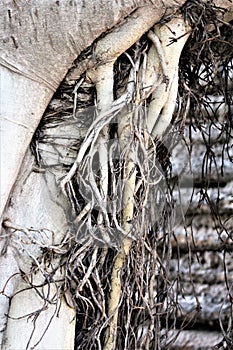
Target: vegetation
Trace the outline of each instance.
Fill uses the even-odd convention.
[[[209,1],[188,0],[177,12],[165,16],[148,31],[139,36],[135,42],[105,52],[108,43],[114,41],[115,31],[109,31],[81,53],[52,99],[32,139],[31,146],[34,162],[34,172],[45,177],[45,188],[48,193],[52,193],[51,180],[55,185],[64,205],[62,209],[67,222],[67,227],[61,240],[50,239],[51,232],[46,226],[42,229],[20,226],[8,219],[3,222],[5,228],[30,257],[31,265],[28,271],[20,271],[29,288],[34,289],[43,302],[43,307],[24,316],[33,319],[36,327],[37,316],[52,304],[57,306],[44,331],[49,331],[50,324],[59,312],[60,299],[64,297],[69,307],[75,309],[76,319],[75,349],[166,349],[170,347],[181,331],[194,322],[201,310],[201,304],[197,296],[195,308],[184,314],[179,302],[184,292],[184,281],[180,268],[180,250],[187,249],[190,258],[188,262],[190,281],[194,297],[196,293],[192,277],[192,259],[197,247],[187,228],[190,224],[185,217],[187,211],[192,219],[189,211],[192,203],[184,203],[182,197],[182,187],[187,179],[191,188],[190,199],[199,204],[196,211],[206,202],[209,206],[221,244],[218,249],[226,254],[232,252],[232,228],[229,224],[229,215],[223,217],[220,212],[221,185],[224,181],[224,162],[232,159],[232,75],[232,25],[223,21],[225,10]],[[232,289],[226,267],[224,264],[225,279],[229,317],[228,324],[222,324],[223,339],[218,348],[225,342],[230,350],[232,346]],[[205,143],[205,153],[203,157],[201,177],[195,177],[195,157],[192,165],[192,141],[198,131]],[[174,149],[181,144],[185,145],[189,160],[176,170],[171,158]],[[217,132],[217,143],[221,145],[222,153],[221,167],[216,157],[212,136]],[[176,230],[181,226],[186,228],[186,241],[181,246]],[[216,198],[211,198],[210,191],[213,172],[218,189]],[[27,344],[28,349],[32,347],[33,330]],[[27,249],[28,245],[37,246],[36,250]],[[198,202],[195,196],[197,187],[199,194]],[[37,344],[42,340],[44,332]]]

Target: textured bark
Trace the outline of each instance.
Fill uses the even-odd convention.
[[[139,15],[145,14],[148,22],[146,28],[141,27],[139,32],[129,34],[132,40],[127,42],[123,51],[131,45],[152,25],[161,18],[167,9],[166,4],[154,5],[149,5],[145,2],[125,1],[125,6],[111,1],[103,1],[97,4],[92,2],[85,6],[85,2],[69,1],[46,1],[42,4],[34,1],[25,4],[22,8],[10,1],[6,1],[1,8],[1,56],[0,60],[1,68],[1,105],[2,131],[1,142],[5,142],[1,158],[1,168],[4,173],[1,192],[1,213],[4,208],[13,184],[14,184],[21,166],[21,175],[10,198],[10,205],[9,210],[5,211],[5,216],[10,218],[23,228],[27,227],[46,228],[50,232],[47,238],[47,243],[54,244],[53,235],[55,235],[55,242],[60,242],[66,231],[66,225],[67,219],[65,214],[67,205],[56,184],[57,178],[49,175],[38,174],[33,171],[33,160],[28,156],[22,161],[33,134],[49,101],[75,59],[86,48],[99,36],[119,23],[132,12],[142,5]],[[26,348],[31,335],[31,344],[36,346],[43,331],[39,325],[46,324],[50,316],[55,312],[53,307],[48,305],[48,311],[40,313],[39,317],[34,319],[37,331],[33,332],[33,323],[28,327],[26,318],[20,319],[23,314],[31,314],[32,319],[40,306],[34,290],[28,290],[13,297],[3,345],[5,349]],[[41,253],[41,247],[34,245],[19,245],[20,237],[18,232],[7,247],[7,254],[1,258],[2,273],[1,277],[3,294],[0,299],[3,313],[8,314],[9,301],[16,291],[20,291],[24,288],[24,284],[19,275],[19,269],[25,273],[29,272],[31,265],[31,260],[30,256],[39,257]],[[49,327],[49,331],[39,344],[41,348],[51,348],[62,349],[66,346],[72,348],[74,333],[74,312],[61,300],[62,305],[60,319],[56,313]],[[51,337],[52,329],[60,330],[61,337]],[[1,321],[1,336],[5,329],[6,316]],[[122,37],[115,50],[119,55],[123,41]],[[111,44],[108,40],[102,47],[108,51]],[[168,1],[169,6],[178,8],[178,4]],[[7,282],[8,278],[17,272],[17,281],[14,277]],[[133,16],[131,22],[137,21],[137,16]],[[6,258],[10,266],[6,270]],[[8,229],[2,233],[9,233],[12,229]],[[52,298],[51,290],[48,298]],[[148,17],[148,10],[152,11]],[[42,281],[39,275],[38,282]]]
[[[1,83],[0,87],[1,99],[1,158],[0,162],[1,168],[1,187],[0,216],[2,215],[5,205],[12,187],[15,181],[23,159],[26,150],[34,133],[40,119],[52,95],[52,93],[48,87],[44,86],[39,83],[20,75],[13,73],[6,68],[1,66]]]
[[[5,1],[0,11],[0,26],[2,34],[0,48],[1,55],[0,59],[2,83],[7,84],[7,91],[18,91],[17,98],[14,97],[14,106],[10,109],[6,109],[9,105],[6,99],[2,99],[3,109],[2,114],[3,122],[2,133],[8,149],[14,149],[14,161],[11,156],[8,160],[9,151],[2,153],[1,162],[1,168],[7,174],[10,168],[10,174],[2,180],[1,215],[13,184],[15,180],[25,152],[30,142],[33,133],[50,99],[74,61],[82,51],[90,45],[98,36],[117,25],[140,6],[145,9],[140,12],[141,16],[149,16],[149,27],[159,20],[169,7],[173,8],[181,5],[184,1],[177,2],[169,1],[153,5],[146,1],[125,1],[123,8],[121,4],[107,0],[98,3],[92,2],[87,5],[83,2],[73,1],[45,1],[41,3],[35,0],[27,3],[21,8],[12,1]],[[16,122],[23,126],[12,133],[12,128],[7,124]],[[32,97],[28,99],[24,89],[27,85]],[[15,115],[16,110],[22,111],[22,105],[25,110],[24,115]],[[28,100],[33,102],[35,98],[37,107],[28,105]],[[108,42],[104,45],[104,50],[109,51]],[[135,33],[130,33],[129,37],[135,37]],[[128,42],[128,47],[136,41],[134,38],[132,43]],[[134,15],[130,21],[137,21]],[[144,33],[139,31],[138,37]],[[115,47],[122,47],[120,43]],[[145,25],[144,31],[148,29]],[[2,85],[1,89],[6,89]]]
[[[1,273],[2,309],[9,318],[4,317],[1,321],[1,339],[4,334],[3,349],[26,349],[31,335],[30,347],[37,344],[48,326],[49,330],[38,345],[39,349],[72,349],[74,343],[75,319],[74,310],[67,305],[63,298],[54,298],[55,294],[59,288],[59,281],[63,276],[63,272],[60,268],[49,285],[49,292],[44,286],[43,291],[47,296],[48,302],[44,302],[33,289],[29,289],[21,275],[30,273],[33,259],[39,259],[42,253],[40,244],[55,245],[60,242],[67,230],[67,220],[66,213],[67,203],[57,186],[54,175],[33,172],[33,166],[34,160],[28,151],[24,160],[16,186],[11,198],[11,205],[5,214],[18,225],[12,230],[6,227],[1,234],[10,235],[10,242],[8,239],[7,253],[3,253],[4,240],[2,240],[1,248],[2,256],[0,257]],[[46,234],[41,234],[37,230],[34,238],[39,244],[28,244],[26,240],[30,239],[25,232],[26,227],[38,229],[46,228]],[[44,282],[43,272],[31,277],[37,286]],[[59,260],[54,259],[53,268],[59,267]],[[50,334],[59,334],[55,338]],[[8,269],[4,268],[8,263]],[[8,304],[11,299],[10,308]],[[21,226],[23,231],[19,231]]]
[[[2,349],[4,350],[27,349],[30,340],[30,348],[56,350],[73,349],[75,336],[75,315],[74,310],[69,307],[63,300],[58,300],[57,303],[53,302],[47,306],[40,299],[35,291],[29,290],[25,290],[14,297],[12,300],[5,336],[5,340]],[[50,286],[49,296],[52,297],[53,293],[56,294],[57,290]],[[21,283],[18,287],[27,289],[29,285]],[[27,313],[28,317],[25,317],[25,312]]]

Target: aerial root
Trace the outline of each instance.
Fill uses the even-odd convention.
[[[142,35],[154,25],[161,17],[161,15],[164,11],[163,5],[161,5],[161,8],[157,6],[148,4],[139,8],[135,11],[133,16],[129,16],[129,18],[124,19],[123,23],[119,25],[117,29],[109,33],[104,37],[98,41],[96,45],[95,52],[82,60],[79,64],[68,73],[66,80],[69,83],[73,81],[78,80],[84,72],[89,70],[93,68],[96,64],[96,62],[101,65],[109,61],[113,61],[132,46],[136,42],[140,39]]]
[[[85,187],[91,191],[91,198],[74,221],[78,226],[83,219],[87,224],[87,229],[92,228],[91,217],[90,213],[97,201],[98,211],[98,216],[95,224],[103,234],[100,240],[104,245],[101,261],[105,259],[107,252],[107,245],[112,243],[111,236],[105,238],[109,231],[115,236],[121,233],[121,237],[113,237],[113,239],[121,242],[112,267],[109,299],[105,327],[105,338],[103,350],[116,350],[119,316],[119,309],[121,304],[123,287],[122,283],[123,269],[128,258],[134,234],[138,230],[146,234],[147,229],[141,225],[149,226],[147,209],[149,198],[149,190],[161,180],[161,173],[155,171],[156,145],[153,139],[160,139],[170,124],[175,106],[178,87],[178,68],[180,53],[188,37],[189,28],[185,23],[182,17],[175,17],[165,26],[156,25],[148,32],[148,38],[153,42],[147,54],[140,49],[134,59],[129,58],[132,63],[132,67],[128,77],[128,84],[126,89],[118,99],[114,101],[113,93],[114,87],[114,80],[113,69],[115,60],[123,51],[110,52],[110,56],[93,68],[87,71],[86,78],[92,81],[96,88],[96,116],[79,150],[76,160],[68,173],[61,183],[62,190],[66,193],[66,186],[72,179],[76,175]],[[113,147],[109,145],[110,123],[113,119],[117,126],[117,137],[122,159],[120,171],[115,172]],[[111,185],[115,190],[119,179],[115,176],[122,177],[120,209],[113,205],[113,210],[109,216],[107,205],[110,196],[109,189]],[[84,298],[81,294],[83,287],[88,284],[97,260],[97,250],[95,249],[89,266],[84,275],[83,280],[77,287],[77,296]],[[171,46],[170,44],[171,31],[177,39]],[[140,204],[135,205],[135,199],[140,192],[141,200]],[[102,42],[97,47],[97,57],[102,51]],[[152,96],[147,108],[143,109],[149,96]],[[134,224],[138,214],[141,219],[141,223]],[[96,166],[96,154],[98,159],[98,166]],[[153,172],[150,165],[153,161]],[[97,302],[98,308],[103,308]],[[153,331],[152,325],[149,332]],[[124,51],[129,47],[124,47]]]
[[[161,138],[164,132],[170,124],[175,106],[177,93],[178,93],[178,65],[181,52],[190,34],[190,28],[184,20],[182,16],[172,19],[167,26],[162,26],[156,25],[153,31],[150,31],[148,36],[152,41],[156,49],[164,77],[167,77],[162,82],[155,90],[152,95],[152,100],[149,107],[147,122],[148,130],[149,134],[154,138],[156,137]],[[175,38],[180,38],[171,44],[171,32],[175,34]]]

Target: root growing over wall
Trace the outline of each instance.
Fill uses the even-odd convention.
[[[58,294],[64,297],[68,306],[76,309],[76,349],[157,349],[168,348],[178,335],[170,332],[176,325],[177,319],[182,312],[177,301],[177,295],[183,291],[179,272],[174,280],[169,279],[170,264],[175,237],[172,224],[173,208],[170,189],[167,183],[169,163],[169,154],[176,140],[171,125],[175,125],[174,112],[177,103],[178,85],[180,89],[178,97],[185,102],[175,113],[179,120],[179,130],[183,129],[192,101],[193,91],[185,71],[180,84],[178,84],[179,75],[180,55],[188,38],[197,28],[192,23],[192,16],[197,19],[186,7],[182,14],[176,14],[164,22],[157,24],[139,39],[138,35],[129,42],[123,38],[118,47],[108,53],[109,41],[108,33],[94,49],[95,58],[104,57],[102,61],[98,59],[95,66],[91,66],[80,76],[80,66],[71,75],[77,79],[73,91],[74,103],[67,106],[72,118],[80,124],[79,140],[74,141],[65,150],[73,162],[68,171],[65,163],[46,167],[41,156],[39,141],[35,136],[33,147],[39,171],[60,167],[60,172],[53,171],[63,193],[72,206],[66,216],[70,226],[69,230],[61,243],[48,246],[40,244],[44,258],[34,269],[46,277],[53,286],[58,286]],[[180,329],[193,322],[200,311],[200,305],[197,299],[195,310],[185,316]],[[57,268],[62,270],[59,282],[52,277],[50,261],[59,260]],[[48,117],[52,128],[61,121],[52,111]],[[17,227],[7,220],[5,227],[12,232],[17,231]],[[41,264],[49,260],[48,269],[41,270]],[[38,291],[41,289],[32,282],[31,287]],[[30,238],[31,231],[25,229],[24,233]],[[189,6],[198,6],[195,1],[191,1]],[[54,140],[54,150],[60,146]],[[87,95],[90,101],[85,105]],[[62,159],[61,151],[58,156]],[[83,95],[86,95],[82,104]]]

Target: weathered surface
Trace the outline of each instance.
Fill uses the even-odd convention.
[[[204,157],[206,153],[206,147],[199,133],[193,133],[192,144],[193,151],[191,158],[194,179],[192,182],[192,173],[188,173],[187,154],[179,145],[173,157],[177,170],[183,165],[187,175],[180,192],[182,202],[185,213],[186,231],[182,225],[182,217],[178,215],[177,222],[171,242],[173,251],[173,257],[170,271],[172,280],[180,276],[181,280],[179,301],[181,308],[177,318],[182,322],[186,315],[195,321],[189,330],[182,331],[177,340],[171,349],[185,349],[200,350],[211,349],[223,340],[223,336],[220,332],[221,326],[225,331],[231,327],[229,319],[232,319],[232,308],[230,300],[231,287],[233,278],[233,261],[232,257],[233,245],[232,236],[233,232],[232,163],[230,159],[232,149],[222,151],[224,140],[218,137],[218,131],[214,126],[211,139],[212,149],[216,161],[213,165],[211,173],[204,178],[210,185],[207,191],[210,202],[204,200],[200,201],[200,190]],[[220,219],[216,220],[211,214],[210,205],[217,211]],[[174,196],[179,204],[179,193]],[[179,266],[176,264],[179,255]],[[222,163],[222,154],[224,158],[224,163]],[[192,197],[192,204],[188,203]],[[218,189],[218,180],[221,184]],[[224,223],[225,229],[220,225]],[[197,188],[192,188],[193,183]],[[224,114],[220,114],[222,119]],[[221,166],[223,172],[221,176]]]
[[[6,1],[1,8],[1,31],[3,35],[1,42],[1,90],[6,93],[1,102],[1,138],[4,148],[1,158],[1,168],[4,173],[1,194],[1,213],[4,208],[13,184],[15,187],[8,203],[9,207],[5,212],[5,219],[9,217],[12,223],[1,232],[10,238],[7,244],[7,251],[4,251],[4,240],[0,250],[5,254],[1,259],[1,307],[5,314],[1,322],[1,341],[4,332],[4,349],[26,348],[30,341],[30,346],[38,346],[45,349],[50,348],[62,349],[73,347],[74,333],[74,311],[66,305],[64,299],[54,299],[53,294],[60,289],[59,281],[65,272],[59,268],[51,281],[42,288],[43,293],[47,294],[46,287],[49,291],[47,297],[40,301],[34,289],[24,290],[25,284],[21,276],[30,271],[33,260],[36,265],[44,246],[52,246],[60,242],[67,232],[67,222],[69,222],[67,203],[58,186],[58,178],[52,173],[35,172],[31,155],[24,157],[32,136],[50,99],[71,66],[74,59],[98,37],[121,22],[132,12],[142,5],[139,13],[135,12],[126,24],[137,22],[137,16],[145,16],[139,30],[134,26],[135,32],[129,33],[130,41],[121,38],[115,48],[116,54],[122,50],[122,42],[125,50],[130,46],[166,12],[167,6],[163,3],[154,5],[149,2],[125,2],[125,6],[109,1],[101,1],[98,5],[92,2],[87,6],[76,1],[46,1],[41,4],[36,1],[28,2],[21,8],[13,2]],[[47,273],[42,270],[38,276],[33,276],[33,283],[43,283]],[[52,268],[57,269],[60,261],[53,258]],[[180,3],[168,1],[168,6],[177,8]],[[35,320],[28,326],[27,318],[22,317],[26,314]],[[112,43],[107,40],[102,49],[107,51]],[[55,329],[62,336],[55,339],[51,335]],[[43,332],[48,325],[50,330],[40,342]],[[6,315],[9,307],[9,302],[13,296],[8,320]],[[10,265],[8,270],[4,268],[6,258]],[[8,279],[16,273],[17,279]],[[58,314],[60,301],[62,314]],[[42,307],[48,310],[40,313]],[[16,178],[20,168],[20,176]],[[17,125],[16,129],[10,126]],[[44,330],[41,325],[45,324]],[[92,22],[90,27],[90,17]]]
[[[144,2],[127,2],[123,11],[120,5],[113,9],[114,3],[109,1],[101,2],[101,6],[95,8],[95,3],[91,3],[88,7],[83,6],[79,9],[78,2],[70,1],[43,2],[43,6],[37,11],[37,1],[32,2],[33,8],[27,3],[24,9],[16,10],[9,0],[6,4],[10,9],[2,8],[3,29],[6,35],[3,39],[3,54],[0,62],[5,85],[0,88],[8,92],[3,101],[3,121],[2,128],[4,135],[4,146],[6,151],[1,168],[5,170],[5,175],[2,206],[4,206],[19,169],[32,135],[49,100],[70,66],[79,53],[96,39],[101,33],[115,25]],[[39,243],[29,244],[26,238],[27,232],[21,233],[20,229],[4,230],[3,234],[10,235],[12,242],[7,255],[1,258],[2,267],[1,276],[5,274],[8,276],[18,271],[29,272],[31,260],[26,256],[32,253],[35,257],[40,256],[43,239],[47,240],[50,244],[60,242],[67,230],[67,217],[69,220],[69,208],[65,199],[58,187],[58,182],[64,173],[59,171],[43,173],[34,168],[32,156],[27,156],[24,160],[21,170],[21,176],[16,184],[6,215],[19,225],[26,227],[34,227],[37,231],[34,239],[39,239]],[[217,257],[210,254],[204,254],[203,263],[194,266],[194,282],[198,284],[197,289],[200,293],[199,298],[204,310],[200,314],[200,320],[204,322],[211,316],[214,321],[222,299],[216,302],[212,300],[220,290],[215,288],[208,290],[209,283],[225,282],[222,268],[223,258],[219,253]],[[62,301],[62,308],[66,310],[63,318],[56,318],[51,328],[67,336],[58,338],[56,344],[47,334],[40,346],[61,349],[68,345],[67,338],[72,347],[74,332],[73,311]],[[61,129],[56,129],[58,145],[40,143],[40,151],[47,159],[50,166],[53,161],[63,162],[68,164],[73,160],[73,148],[67,157],[66,151],[73,145],[63,146]],[[8,319],[7,338],[4,349],[16,349],[19,337],[14,334],[28,334],[30,330],[26,319],[20,320]],[[13,300],[10,316],[16,317],[21,316],[21,305],[27,305],[32,302],[38,309],[42,305],[36,305],[35,291],[26,291],[17,295]],[[184,310],[191,311],[195,308],[195,301],[189,297],[192,293],[189,281],[184,279],[184,284],[186,292],[186,300],[179,299]],[[146,7],[146,17],[151,23],[159,19],[164,12],[164,6],[156,3],[156,13],[148,11],[150,7]],[[24,281],[11,280],[5,291],[8,297],[12,296],[14,292],[24,286]],[[38,319],[37,330],[53,313],[55,308],[51,307],[47,313],[42,313]],[[187,255],[183,254],[180,272],[185,276],[189,274]],[[218,267],[215,275],[204,274],[199,272],[199,265],[209,272],[214,264]],[[74,142],[77,136],[72,125],[63,131],[71,135],[75,132]],[[41,334],[35,332],[32,339],[33,344],[37,343]],[[41,229],[45,227],[48,231],[46,237],[38,235]],[[5,270],[6,258],[11,262],[9,271]],[[22,348],[30,340],[25,338],[22,342]],[[4,312],[7,312],[8,304],[3,302]],[[75,31],[71,33],[69,27],[71,22]],[[93,26],[89,26],[90,18],[93,18]],[[0,285],[0,291],[4,286],[6,279]],[[11,124],[16,124],[18,128],[10,128]],[[48,157],[50,153],[55,154],[54,158]],[[79,11],[67,11],[66,5],[70,9]],[[107,39],[107,50],[111,46]],[[106,7],[108,11],[103,11],[102,5]],[[67,17],[67,12],[71,13],[71,18]],[[129,40],[128,46],[132,44],[133,40]],[[137,21],[135,13],[132,18]],[[63,275],[58,273],[56,279]],[[231,262],[228,269],[231,273]],[[137,32],[135,38],[141,36]],[[206,297],[202,294],[210,292]],[[29,312],[37,310],[29,308]],[[38,29],[35,23],[39,23]],[[217,263],[211,261],[216,259]],[[169,1],[169,5],[174,5]],[[185,247],[181,249],[185,252]],[[15,286],[17,281],[17,290]]]
[[[105,57],[105,53],[114,48],[115,52],[120,52],[123,42],[129,47],[146,31],[164,15],[172,12],[184,3],[184,0],[175,1],[171,0],[162,1],[134,0],[124,1],[124,7],[121,2],[105,0],[86,4],[85,1],[46,1],[40,2],[36,0],[26,2],[22,5],[9,0],[4,0],[0,10],[0,31],[1,35],[0,48],[1,84],[1,90],[7,90],[9,98],[2,98],[1,102],[3,107],[2,116],[2,132],[6,149],[14,149],[14,152],[3,152],[1,159],[1,169],[4,169],[2,184],[1,214],[12,186],[15,180],[24,155],[33,133],[50,99],[74,61],[82,51],[92,44],[101,34],[115,27],[113,36],[109,42],[106,38],[102,61]],[[229,21],[232,17],[233,10],[228,1],[224,0],[220,5],[227,10],[225,20]],[[12,127],[16,122],[18,126],[15,132],[11,133]],[[7,103],[9,99],[14,99],[14,104]],[[37,102],[35,109],[34,98]],[[138,26],[138,20],[142,24]],[[95,61],[95,57],[89,58]],[[15,110],[19,110],[17,116]],[[139,19],[144,17],[143,22]],[[20,112],[25,109],[24,113]]]
[[[203,330],[198,330],[200,331],[194,330],[187,330],[181,332],[178,338],[174,344],[170,349],[177,350],[208,350],[213,349],[216,344],[220,343],[222,339],[222,334],[219,332],[215,332],[217,331],[210,332]]]
[[[0,248],[3,255],[0,258],[0,290],[4,292],[0,297],[0,302],[6,316],[1,319],[1,337],[4,333],[3,349],[25,349],[31,337],[31,345],[36,345],[47,328],[53,333],[58,333],[55,338],[51,337],[51,333],[48,331],[39,345],[41,349],[72,349],[75,329],[75,313],[57,294],[60,287],[60,282],[63,277],[63,269],[59,267],[60,261],[54,255],[52,266],[44,266],[45,271],[54,269],[56,272],[51,280],[40,290],[45,299],[38,297],[37,292],[29,287],[28,280],[24,281],[23,275],[30,273],[33,264],[37,265],[37,260],[42,254],[43,246],[58,244],[67,232],[67,218],[66,214],[67,202],[59,190],[57,185],[55,176],[49,172],[45,174],[33,170],[34,158],[28,152],[23,162],[21,173],[14,192],[11,198],[11,204],[5,215],[17,224],[15,229],[3,229],[2,234],[9,237],[6,241],[2,239]],[[31,283],[39,286],[44,284],[46,280],[46,272],[42,270],[35,275],[31,275]],[[27,315],[31,318],[32,322],[28,322]],[[7,243],[6,252],[2,250]],[[15,276],[8,281],[8,277]],[[8,304],[11,299],[10,310]],[[8,263],[8,269],[4,268]],[[8,313],[9,318],[5,318]]]
[[[171,9],[178,8],[186,1],[182,0],[177,1],[171,0],[167,0],[160,3],[156,1],[140,0],[128,0],[124,1],[124,6],[118,1],[103,0],[91,2],[72,0],[68,2],[64,0],[57,1],[53,0],[51,1],[47,0],[42,3],[38,0],[27,2],[21,8],[12,1],[6,0],[1,8],[1,32],[3,36],[0,47],[1,51],[1,65],[8,67],[13,70],[47,85],[56,90],[62,79],[76,57],[96,39],[101,34],[109,30],[117,25],[139,7],[144,7],[148,11],[144,11],[145,21],[145,32],[147,26],[146,22],[147,13],[150,12],[151,26],[163,16],[169,7]],[[128,33],[128,37],[135,35],[132,33]],[[136,20],[136,16],[131,18]],[[35,65],[35,58],[37,61]]]
[[[176,8],[185,1],[169,1],[158,4],[152,4],[148,1],[125,1],[123,8],[121,3],[105,0],[97,3],[92,2],[87,5],[84,1],[47,1],[39,2],[35,0],[26,3],[21,7],[12,1],[5,0],[0,10],[0,30],[1,34],[0,47],[1,91],[7,91],[8,96],[1,98],[1,130],[4,147],[1,158],[1,169],[5,169],[1,177],[1,204],[0,211],[1,215],[19,170],[23,157],[31,139],[33,133],[50,99],[74,61],[82,51],[92,44],[100,35],[116,26],[139,7],[143,7],[138,16],[145,16],[144,27],[139,29],[134,40],[134,31],[128,36],[133,38],[131,45],[147,30],[164,15],[168,7]],[[137,18],[137,12],[130,21],[135,22]],[[12,133],[12,125],[16,124],[17,128]],[[107,52],[109,43],[107,41],[105,49]],[[9,104],[9,99],[15,102]]]

